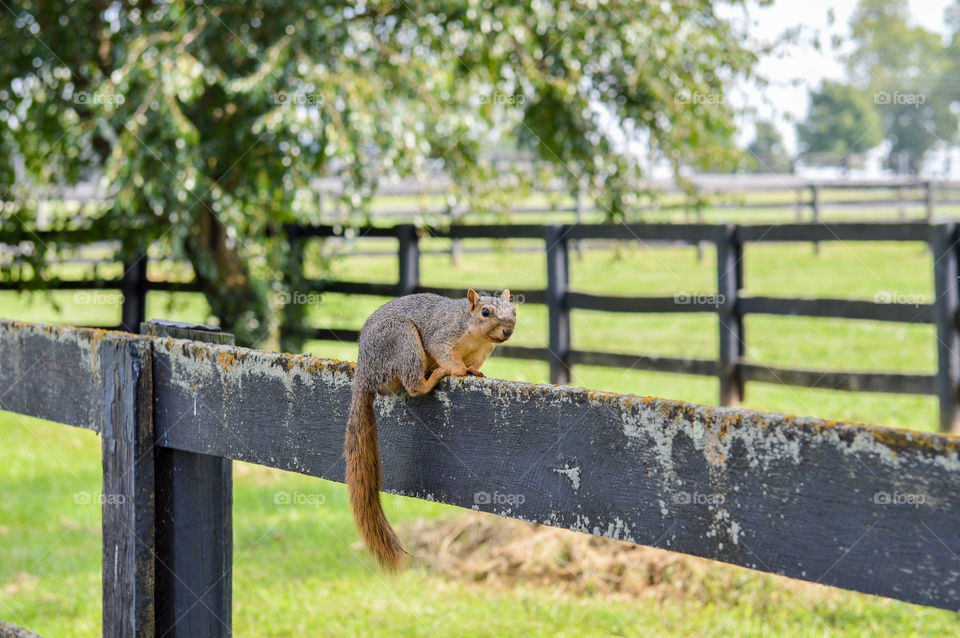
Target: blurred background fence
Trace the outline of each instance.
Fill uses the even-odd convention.
[[[520,289],[505,281],[519,303],[547,306],[547,347],[503,344],[495,352],[498,356],[547,362],[552,383],[571,384],[576,364],[718,377],[720,404],[736,405],[744,399],[747,381],[836,390],[938,396],[940,414],[940,430],[956,430],[960,416],[960,337],[958,330],[958,240],[956,224],[915,221],[775,224],[578,224],[456,225],[446,229],[419,229],[411,224],[353,228],[331,225],[306,226],[288,225],[282,230],[289,245],[289,262],[284,270],[280,343],[287,352],[300,352],[306,339],[355,342],[360,332],[354,328],[310,326],[302,296],[332,293],[389,297],[423,291],[459,298],[465,291],[460,288],[422,286],[420,279],[421,236],[453,242],[464,240],[540,240],[546,268],[546,289]],[[925,243],[930,249],[935,295],[933,302],[879,294],[873,301],[836,298],[791,297],[787,281],[782,296],[750,296],[744,292],[744,245],[751,243],[806,242],[877,242]],[[743,318],[749,314],[788,315],[936,325],[937,367],[935,374],[912,374],[894,370],[854,371],[765,365],[745,358],[747,339]],[[634,242],[651,248],[678,243],[716,246],[716,286],[714,292],[683,292],[671,297],[600,295],[570,288],[572,247],[591,241]],[[615,335],[608,351],[575,349],[572,344],[571,319],[572,310],[648,314],[679,313],[709,313],[718,316],[719,348],[716,358],[671,357],[616,351]],[[351,281],[309,277],[303,267],[310,242],[350,239],[354,246],[363,240],[396,239],[397,281]],[[146,297],[150,291],[200,292],[200,285],[189,279],[155,281],[147,276],[148,256],[124,264],[121,277],[66,280],[56,283],[59,288],[92,295],[120,291],[123,317],[120,326],[98,326],[133,331],[145,319]],[[48,241],[83,241],[82,234],[59,234]],[[113,245],[100,242],[93,244],[108,261]],[[16,288],[16,284],[2,282],[0,290]]]

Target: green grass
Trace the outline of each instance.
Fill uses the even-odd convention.
[[[892,625],[900,635],[956,635],[960,626],[955,614],[838,590],[798,588],[784,579],[717,564],[716,570],[733,570],[735,586],[676,600],[638,602],[564,593],[562,587],[504,589],[450,580],[416,567],[386,579],[358,546],[342,485],[237,463],[235,487],[234,625],[237,635],[278,636],[313,635],[497,636],[632,635],[886,635]],[[50,636],[89,636],[100,631],[100,514],[85,498],[100,491],[100,442],[92,433],[0,412],[0,491],[0,617]],[[933,299],[931,257],[920,244],[823,244],[820,257],[807,245],[749,246],[746,253],[746,288],[751,294],[872,299],[879,293]],[[936,339],[932,327],[841,320],[753,316],[746,321],[748,357],[764,363],[828,369],[934,371]],[[715,259],[709,248],[701,261],[690,247],[648,249],[625,243],[616,251],[590,251],[571,259],[572,287],[589,293],[668,296],[714,291]],[[718,326],[712,314],[636,316],[579,311],[572,316],[575,347],[610,351],[715,358]],[[931,430],[936,423],[934,398],[855,394],[750,383],[746,405],[760,409]],[[513,252],[505,248],[501,253],[465,256],[461,267],[452,267],[445,255],[424,256],[421,267],[423,284],[496,290],[508,285],[517,293],[545,286],[543,255]],[[574,383],[587,387],[715,403],[718,383],[711,378],[581,366],[574,369]],[[0,293],[0,316],[36,321],[107,325],[119,322],[119,310],[68,291],[47,296]],[[309,309],[310,321],[317,326],[357,327],[383,299],[329,294]],[[198,294],[150,295],[147,315],[209,322],[209,308]],[[332,276],[354,280],[394,281],[396,258],[350,257],[336,263]],[[387,515],[399,524],[421,518],[458,516],[458,509],[400,497],[387,497]],[[483,367],[488,376],[546,382],[546,364],[493,358]],[[545,345],[547,316],[541,306],[521,305],[515,344]],[[356,345],[311,341],[305,348],[317,355],[352,359]],[[278,505],[273,498],[279,491],[323,496],[319,507]]]
[[[234,630],[239,636],[362,635],[564,636],[699,635],[884,636],[895,626],[899,636],[953,636],[960,628],[956,614],[828,588],[799,588],[784,579],[718,564],[716,569],[733,571],[732,584],[696,598],[641,602],[563,593],[563,586],[502,589],[455,581],[413,567],[396,577],[384,577],[358,546],[342,485],[237,462],[235,472],[234,540]],[[0,412],[0,446],[7,451],[0,473],[4,496],[0,504],[0,617],[48,636],[92,636],[100,632],[100,510],[95,500],[100,488],[99,439],[90,432]],[[387,515],[399,526],[414,519],[457,515],[457,509],[400,497],[386,498]],[[281,492],[314,496],[318,506],[277,505],[274,498]]]

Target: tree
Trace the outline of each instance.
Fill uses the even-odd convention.
[[[935,89],[941,100],[948,104],[947,108],[956,118],[960,105],[960,57],[953,55],[945,55],[942,60],[938,61],[938,68],[939,72],[936,77],[937,84]],[[949,6],[945,12],[945,21],[950,31],[950,40],[947,48],[951,53],[960,50],[960,0],[956,0],[953,5]],[[956,142],[956,137],[952,135],[948,138],[948,142]]]
[[[282,242],[268,239],[284,222],[316,219],[319,202],[310,181],[336,163],[345,185],[341,201],[361,217],[379,180],[388,175],[415,176],[438,164],[455,179],[457,201],[480,202],[494,191],[481,151],[490,140],[506,134],[547,161],[573,185],[584,177],[598,201],[617,219],[631,203],[639,167],[611,143],[610,126],[648,131],[653,145],[676,164],[710,165],[732,160],[733,111],[722,98],[729,84],[752,73],[756,58],[731,22],[719,17],[711,0],[627,3],[441,1],[427,4],[374,0],[360,4],[269,0],[263,2],[91,0],[60,3],[26,0],[8,9],[0,27],[0,190],[8,201],[1,231],[8,240],[32,243],[37,282],[53,276],[43,263],[50,246],[35,239],[38,203],[32,187],[94,178],[110,200],[81,218],[63,211],[53,222],[55,230],[81,225],[96,235],[119,238],[134,255],[155,242],[190,259],[217,317],[246,344],[263,337],[269,286],[284,262]]]
[[[833,154],[843,159],[845,165],[848,154],[863,152],[879,144],[883,138],[881,122],[870,97],[861,90],[850,85],[824,80],[819,91],[810,91],[810,107],[806,120],[796,126],[802,152]]]
[[[753,160],[755,172],[766,173],[781,173],[790,171],[792,163],[783,143],[782,137],[775,125],[768,121],[761,120],[756,122],[756,131],[754,139],[747,148],[748,153]]]
[[[847,61],[851,77],[858,78],[857,85],[871,94],[883,119],[885,136],[891,143],[891,157],[902,155],[908,158],[909,171],[917,172],[923,155],[939,141],[949,144],[955,139],[958,122],[956,114],[949,108],[952,98],[947,91],[941,90],[942,78],[952,60],[938,35],[910,22],[906,0],[860,0],[851,22],[853,39],[857,47]]]

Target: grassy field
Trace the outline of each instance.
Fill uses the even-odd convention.
[[[357,544],[342,485],[239,463],[235,468],[235,513],[234,628],[239,636],[354,635],[580,636],[633,635],[888,635],[956,635],[960,627],[957,614],[795,582],[717,564],[725,586],[698,588],[696,595],[642,601],[566,593],[563,586],[502,588],[447,578],[418,565],[395,578],[384,578]],[[0,412],[0,448],[6,452],[0,472],[0,617],[50,636],[87,636],[99,633],[99,440],[91,433]],[[929,302],[933,300],[931,257],[921,244],[835,244],[824,244],[818,258],[809,245],[749,246],[746,255],[746,288],[752,294],[843,297],[869,300],[882,293]],[[746,326],[748,357],[763,363],[831,369],[934,371],[936,338],[932,327],[821,319],[750,317]],[[689,247],[648,249],[629,244],[616,251],[589,251],[571,262],[573,287],[589,293],[671,295],[713,292],[715,259],[709,249],[701,262]],[[576,311],[572,334],[577,347],[619,352],[716,357],[716,318],[675,314],[638,317]],[[752,384],[747,389],[747,405],[760,409],[931,430],[937,418],[934,398],[866,395]],[[423,284],[495,290],[508,286],[516,293],[545,286],[543,257],[536,253],[515,253],[504,246],[502,252],[468,257],[455,268],[444,255],[425,256],[421,265]],[[581,366],[574,370],[574,383],[588,387],[712,403],[718,398],[715,379]],[[50,298],[0,293],[0,316],[37,321],[108,325],[119,321],[119,308],[65,291]],[[357,327],[383,299],[328,294],[308,311],[315,326]],[[148,315],[195,321],[208,321],[208,307],[198,295],[150,295]],[[396,268],[394,257],[347,258],[335,263],[333,277],[357,280],[394,281]],[[387,515],[401,527],[415,520],[458,517],[462,510],[399,497],[386,498]],[[541,307],[522,305],[514,340],[518,345],[546,344],[546,314]],[[483,368],[489,376],[545,382],[546,364],[493,358]],[[354,345],[310,341],[306,349],[319,356],[354,358]],[[275,495],[282,492],[316,495],[317,507],[277,505]]]

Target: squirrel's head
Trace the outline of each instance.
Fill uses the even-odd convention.
[[[507,340],[512,335],[516,322],[516,307],[510,303],[510,291],[505,289],[499,297],[487,296],[482,296],[470,288],[467,294],[469,317],[469,328],[471,333],[495,343],[501,343]]]

